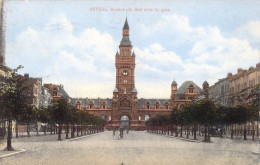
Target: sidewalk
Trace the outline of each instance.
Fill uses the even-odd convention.
[[[259,137],[255,136],[255,140],[253,142],[252,140],[252,136],[247,136],[247,140],[242,139],[245,137],[242,135],[234,135],[232,140],[231,138],[231,135],[223,135],[223,138],[217,137],[215,137],[211,136],[210,139],[211,137],[211,142],[214,142],[213,138],[214,139],[229,139],[235,142],[242,143],[259,143],[260,140]],[[194,135],[189,134],[189,138],[186,138],[187,135],[183,132],[182,136],[181,138],[179,133],[177,138],[176,136],[175,138],[175,133],[173,133],[173,136],[165,134],[160,134],[148,132],[146,132],[153,135],[157,135],[173,138],[187,141],[201,143],[199,142],[203,142],[204,138],[204,136],[203,134],[199,135],[197,133],[196,138],[196,140],[194,140]]]

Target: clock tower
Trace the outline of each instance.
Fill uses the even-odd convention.
[[[119,121],[114,124],[120,124],[120,120],[122,116],[127,116],[131,122],[135,121],[138,115],[137,114],[138,110],[137,109],[137,91],[135,87],[135,54],[132,50],[132,45],[129,36],[129,27],[127,19],[126,18],[122,31],[122,39],[119,46],[119,52],[117,52],[115,56],[116,76],[116,83],[115,88],[113,92],[113,110],[112,118],[114,118],[114,121]]]
[[[132,54],[132,47],[131,42],[129,38],[129,26],[126,18],[126,20],[123,29],[123,37],[119,46],[119,54],[117,51],[115,59],[116,73],[116,87],[118,91],[119,96],[123,95],[127,95],[131,97],[133,90],[137,90],[135,88],[135,79],[134,75],[135,71],[135,56],[134,51]]]

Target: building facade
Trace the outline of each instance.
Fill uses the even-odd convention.
[[[219,105],[228,106],[229,100],[229,79],[227,76],[226,78],[220,79],[213,85],[209,87],[209,98],[213,101],[214,101],[215,104]]]
[[[42,107],[46,107],[52,104],[52,96],[48,88],[47,88],[43,86],[42,87],[41,99],[40,106]]]
[[[145,129],[145,121],[152,117],[157,115],[170,114],[174,107],[181,108],[195,100],[200,96],[205,94],[208,89],[208,83],[206,82],[203,83],[203,90],[194,83],[195,82],[189,81],[184,82],[178,89],[176,81],[174,81],[171,86],[171,96],[166,99],[154,99],[138,98],[138,92],[135,86],[135,61],[136,55],[132,50],[132,46],[129,35],[130,29],[126,18],[126,20],[122,32],[122,39],[119,46],[119,52],[116,53],[115,57],[116,77],[116,81],[115,88],[113,91],[113,98],[99,98],[95,99],[89,98],[72,98],[70,103],[74,105],[79,109],[84,110],[90,113],[105,119],[107,128],[112,129],[123,125],[135,130],[141,130]]]
[[[51,96],[51,101],[58,101],[60,99],[64,99],[68,102],[71,102],[71,98],[70,97],[65,90],[63,85],[62,84],[58,85],[57,84],[53,84],[49,83],[51,84],[44,84],[43,87],[46,88],[46,89]],[[46,98],[48,99],[50,98]],[[46,100],[48,101],[50,100]]]
[[[260,63],[258,63],[255,68],[251,66],[248,70],[245,70],[241,69],[240,67],[235,75],[233,75],[230,73],[228,74],[229,84],[230,93],[229,97],[229,101],[231,106],[235,106],[241,104],[249,102],[247,98],[252,88],[260,84]]]

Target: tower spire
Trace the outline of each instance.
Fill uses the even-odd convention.
[[[131,42],[129,38],[129,24],[128,26],[127,16],[124,24],[122,32],[123,30],[123,37],[121,41],[120,46],[127,46],[130,47],[128,46],[132,47]]]
[[[129,24],[128,26],[127,16],[125,22],[123,29],[124,30],[129,30]]]

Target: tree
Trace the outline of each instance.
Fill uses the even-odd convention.
[[[257,85],[251,89],[249,94],[247,98],[247,99],[249,103],[249,104],[254,112],[255,116],[254,115],[254,120],[252,121],[258,121],[257,122],[257,137],[259,137],[259,121],[260,105],[260,84]],[[253,122],[253,126],[254,126],[254,122]]]
[[[4,77],[3,84],[2,82],[2,86],[0,89],[0,104],[2,105],[1,112],[1,113],[7,121],[7,128],[8,132],[7,139],[7,145],[6,150],[10,151],[13,150],[11,143],[12,131],[12,121],[15,120],[19,121],[20,116],[28,107],[28,95],[26,95],[26,87],[22,85],[23,81],[22,77],[17,74],[17,71],[23,67],[21,66],[20,66],[15,69],[9,72],[8,76]]]
[[[58,123],[59,126],[58,131],[58,140],[61,140],[62,126],[62,125],[64,122],[68,112],[68,106],[69,106],[66,100],[65,99],[61,99],[59,100],[54,102],[53,105],[53,113],[52,111],[53,118],[56,123]]]
[[[211,100],[205,99],[198,101],[198,122],[202,125],[204,125],[205,129],[205,133],[204,142],[209,142],[210,140],[210,138],[209,127],[216,123],[216,114],[215,107],[214,103]]]

